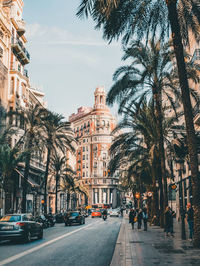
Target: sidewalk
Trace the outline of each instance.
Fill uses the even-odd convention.
[[[157,226],[148,226],[148,231],[143,231],[143,227],[141,230],[136,229],[132,230],[130,225],[128,221],[128,217],[125,213],[121,226],[112,260],[111,266],[136,266],[167,265],[174,265],[187,266],[200,265],[200,250],[192,248],[192,243],[187,240],[181,240],[181,224],[177,222],[174,222],[175,237],[165,237],[164,230]],[[137,228],[137,222],[134,227]]]

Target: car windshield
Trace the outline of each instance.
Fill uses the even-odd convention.
[[[92,212],[99,213],[100,213],[100,211],[94,211]]]
[[[8,216],[4,216],[0,221],[1,222],[16,222],[21,221],[21,216],[19,215],[14,215],[10,216],[12,215],[6,215]]]
[[[78,216],[80,214],[78,213],[70,213],[70,216]]]

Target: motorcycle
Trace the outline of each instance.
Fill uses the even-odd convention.
[[[107,217],[108,216],[104,214],[103,216],[103,220],[106,221]]]
[[[52,228],[54,226],[56,221],[55,217],[51,214],[47,214],[46,216],[45,214],[45,217],[48,221],[49,224]]]
[[[50,225],[48,219],[45,219],[47,218],[43,215],[39,215],[41,216],[36,217],[35,221],[40,223],[41,224],[43,229],[45,229],[49,227]]]

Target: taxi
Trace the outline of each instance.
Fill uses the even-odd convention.
[[[93,210],[91,216],[91,218],[97,217],[101,218],[102,216],[102,214],[100,210]]]

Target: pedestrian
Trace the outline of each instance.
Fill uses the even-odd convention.
[[[129,223],[131,223],[132,227],[133,230],[134,228],[134,226],[136,214],[135,210],[131,208],[129,214]]]
[[[191,241],[193,237],[193,233],[194,229],[193,230],[194,224],[194,211],[192,205],[191,207],[191,203],[188,203],[187,206],[187,213],[186,211],[188,225],[189,229],[189,240]]]
[[[165,230],[166,236],[170,236],[169,235],[170,232],[171,236],[175,236],[173,234],[173,218],[172,213],[169,206],[167,206],[165,212]]]
[[[120,208],[121,217],[123,217],[123,207]]]
[[[147,231],[147,224],[148,218],[147,209],[145,208],[143,208],[143,213],[142,211],[143,219],[144,227],[144,231]]]
[[[138,230],[141,229],[143,216],[142,211],[142,209],[139,209],[137,216],[138,228]]]

